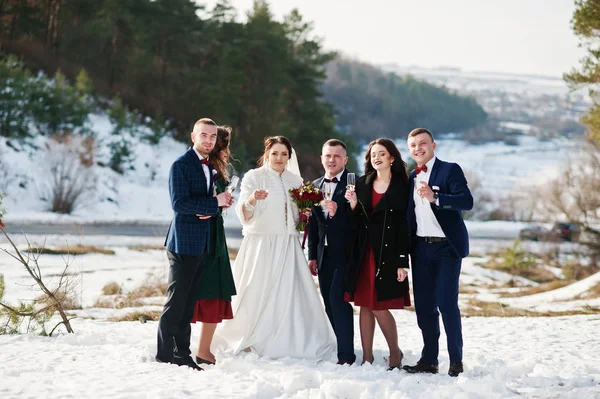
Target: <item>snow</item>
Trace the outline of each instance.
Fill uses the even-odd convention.
[[[600,393],[600,341],[595,339],[600,323],[598,317],[576,316],[551,318],[463,318],[465,372],[455,379],[446,375],[448,363],[443,334],[441,342],[440,375],[410,375],[403,371],[387,372],[383,357],[387,355],[386,343],[378,331],[375,340],[375,365],[338,366],[330,362],[315,363],[289,358],[270,360],[247,353],[234,358],[218,358],[217,366],[208,366],[203,373],[153,362],[157,323],[122,322],[112,323],[95,320],[75,319],[73,325],[76,333],[52,338],[29,335],[0,337],[2,366],[0,370],[0,396],[7,399],[28,397],[63,398],[97,397],[126,398],[158,397],[165,398],[193,397],[204,398],[507,398],[521,396],[551,398],[597,398]],[[419,357],[421,339],[414,313],[409,311],[394,311],[407,364],[413,364]],[[200,329],[195,325],[192,339],[194,352]],[[358,334],[355,339],[355,347],[360,348]],[[358,331],[358,319],[354,328]]]
[[[298,359],[265,359],[246,353],[234,358],[218,355],[218,366],[209,366],[202,373],[154,362],[157,323],[153,322],[108,322],[109,317],[120,316],[136,310],[160,310],[164,297],[147,298],[143,308],[108,309],[91,307],[95,300],[102,297],[102,287],[109,282],[115,281],[126,291],[132,290],[148,278],[165,282],[168,264],[163,250],[137,251],[130,246],[143,244],[160,245],[160,237],[49,236],[46,244],[58,245],[66,239],[86,244],[102,244],[115,251],[115,255],[90,254],[73,257],[73,270],[80,281],[77,291],[84,308],[73,312],[79,317],[73,320],[74,334],[62,334],[52,338],[33,335],[0,336],[0,398],[42,397],[53,398],[104,397],[124,398],[149,397],[175,398],[187,396],[213,398],[403,398],[412,397],[435,398],[507,398],[519,396],[531,397],[594,398],[600,394],[600,341],[596,339],[600,323],[599,316],[578,316],[526,318],[463,317],[465,373],[454,379],[446,375],[449,363],[443,331],[440,342],[440,375],[410,375],[403,371],[386,372],[387,345],[378,328],[375,334],[375,365],[338,366],[330,362],[315,364]],[[538,294],[527,297],[494,299],[514,306],[529,309],[559,310],[565,299],[574,297],[600,281],[600,273],[580,282],[549,293]],[[406,365],[418,361],[422,341],[414,311],[410,310],[394,311]],[[7,282],[6,301],[13,302],[34,297],[25,271],[8,256],[0,256],[0,268]],[[477,266],[484,258],[470,257],[464,260],[460,284],[474,288],[507,281],[515,276]],[[42,255],[39,262],[45,274],[49,276],[61,270],[64,261],[61,256]],[[355,346],[360,364],[361,355],[358,319],[355,315]],[[196,351],[201,326],[194,325],[191,350]],[[15,236],[20,248],[24,245],[24,237]],[[483,298],[490,293],[483,291],[474,298]],[[461,306],[469,298],[461,294]],[[0,240],[0,247],[7,248],[6,242]],[[34,235],[33,241],[45,239]],[[522,278],[524,284],[536,285]]]

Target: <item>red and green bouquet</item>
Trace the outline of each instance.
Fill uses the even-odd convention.
[[[298,206],[300,214],[300,218],[298,223],[296,226],[296,230],[301,232],[306,230],[309,218],[303,213],[307,209],[312,209],[314,206],[319,204],[324,198],[323,193],[315,186],[310,182],[304,182],[301,186],[289,190],[293,201]]]

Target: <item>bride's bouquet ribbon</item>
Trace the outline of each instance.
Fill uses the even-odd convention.
[[[304,232],[302,247],[304,250],[306,239],[306,230],[310,220],[308,216],[303,213],[307,209],[312,209],[314,206],[319,205],[324,198],[320,189],[310,182],[304,182],[301,186],[289,190],[292,200],[297,206],[299,210],[299,221],[296,226],[296,230],[300,232]]]

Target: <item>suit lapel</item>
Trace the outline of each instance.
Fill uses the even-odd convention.
[[[335,191],[332,197],[333,200],[336,200],[336,197],[340,197],[340,195],[345,202],[345,198],[343,198],[345,194],[347,183],[347,174],[348,172],[345,168],[344,171],[340,178],[340,181],[337,183]]]
[[[428,183],[431,188],[434,184],[435,185],[434,183],[436,180],[438,172],[441,166],[441,162],[437,157],[432,168]]]
[[[190,148],[190,150],[188,150],[189,157],[192,157],[191,161],[195,166],[201,179],[204,181],[203,189],[206,189],[207,185],[206,184],[206,177],[204,171],[203,166],[198,156],[193,148]],[[212,185],[212,179],[213,181],[212,177],[209,182],[210,184],[209,189]],[[209,176],[212,171],[210,171],[210,166],[209,169]],[[207,195],[210,191],[207,190]]]

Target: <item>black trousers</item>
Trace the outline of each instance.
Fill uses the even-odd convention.
[[[156,360],[162,362],[177,363],[191,355],[190,346],[191,322],[196,301],[195,289],[204,269],[205,256],[182,255],[167,251],[167,255],[170,265],[167,299],[158,325],[157,350]]]
[[[338,360],[343,361],[354,362],[356,358],[354,351],[354,322],[353,309],[350,303],[344,301],[344,289],[343,284],[346,267],[345,263],[338,254],[333,253],[326,245],[321,266],[318,273],[318,279],[321,293],[325,306],[326,312],[336,336],[338,352]]]

